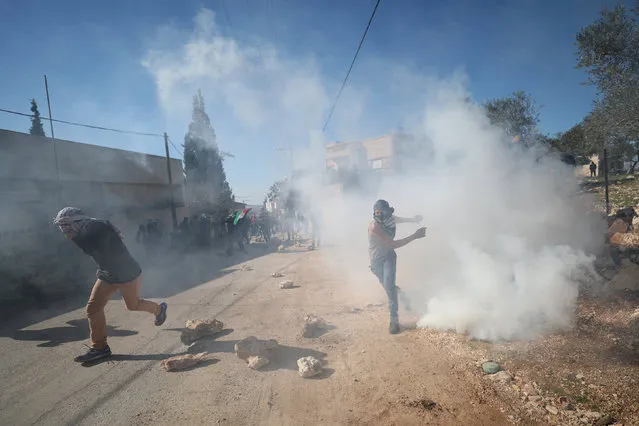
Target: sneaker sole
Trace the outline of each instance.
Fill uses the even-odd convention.
[[[165,306],[163,314],[163,318],[161,322],[159,322],[156,320],[154,324],[156,325],[154,326],[159,326],[163,325],[166,320],[167,317],[168,305],[163,305]]]
[[[82,360],[74,359],[75,362],[80,363],[85,363],[87,364],[92,363],[97,361],[102,360],[111,356],[112,354],[110,353],[108,354],[103,355],[87,360]]]

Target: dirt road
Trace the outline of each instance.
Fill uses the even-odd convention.
[[[228,268],[220,277],[168,297],[169,317],[164,327],[156,328],[147,314],[127,312],[122,301],[114,299],[107,308],[113,359],[87,368],[73,362],[73,357],[85,349],[86,326],[82,307],[0,336],[0,424],[15,425],[43,424],[140,425],[176,424],[279,425],[427,425],[500,425],[510,423],[497,398],[478,373],[469,373],[467,366],[461,366],[444,345],[433,343],[422,330],[407,330],[396,336],[388,335],[386,306],[365,306],[342,281],[328,274],[321,250],[248,256],[252,259]],[[209,351],[215,360],[189,371],[168,373],[159,368],[159,361],[186,350],[179,340],[180,329],[189,318],[219,318],[228,328],[218,339],[201,341],[195,349]],[[234,342],[251,335],[265,339],[277,339],[282,346],[271,364],[260,371],[252,370],[233,354]],[[322,317],[335,327],[319,337],[310,340],[300,336],[302,319],[308,312]],[[327,370],[317,379],[304,379],[298,376],[296,359],[309,355],[327,360]],[[271,274],[277,270],[300,285],[297,289],[281,290]],[[378,301],[385,300],[380,286]],[[262,250],[251,245],[249,251]]]

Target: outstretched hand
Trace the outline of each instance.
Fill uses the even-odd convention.
[[[424,218],[420,215],[418,215],[414,216],[414,219],[413,219],[415,223],[421,223],[423,219]]]
[[[415,239],[420,239],[425,237],[426,227],[420,227],[413,235]]]

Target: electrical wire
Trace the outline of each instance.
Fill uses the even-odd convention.
[[[129,134],[142,136],[157,137],[163,137],[162,134],[149,133],[133,131],[111,128],[87,124],[67,121],[66,120],[52,119],[48,117],[39,116],[41,119],[58,123],[81,127],[101,130],[115,132],[125,134]],[[28,114],[10,110],[0,108],[0,112],[33,118],[36,116],[33,114]]]
[[[352,61],[335,100],[332,106],[329,114],[323,128],[323,132],[325,133],[338,101],[341,95],[356,61],[361,49],[367,34],[375,15],[381,0],[377,0],[376,4],[374,8],[363,35]]]
[[[180,159],[181,157],[182,159],[182,154],[179,148],[177,148],[175,144],[172,141],[170,137],[167,137],[167,140],[171,147],[175,148],[174,149],[177,153]]]

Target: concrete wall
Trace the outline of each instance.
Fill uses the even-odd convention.
[[[55,139],[55,142],[48,138],[4,130],[0,130],[0,178],[46,180],[56,180],[56,153],[58,163],[59,177],[61,181],[74,181],[112,183],[168,184],[166,161],[164,157]],[[184,185],[184,178],[181,159],[171,159],[172,176],[174,185]],[[155,143],[162,144],[163,140],[159,139]]]
[[[171,189],[178,209],[178,221],[185,213],[182,188],[184,181],[181,159],[171,159],[174,186],[169,188],[165,157],[155,156],[59,140],[53,141],[47,138],[0,130],[0,289],[0,303],[25,297],[24,292],[41,292],[48,297],[74,291],[78,286],[85,287],[93,280],[94,266],[90,260],[61,236],[52,223],[52,218],[61,207],[72,205],[85,209],[88,214],[110,220],[123,231],[128,245],[134,245],[137,226],[148,219],[159,219],[169,231],[171,227],[170,198]],[[59,177],[56,171],[56,153]]]

